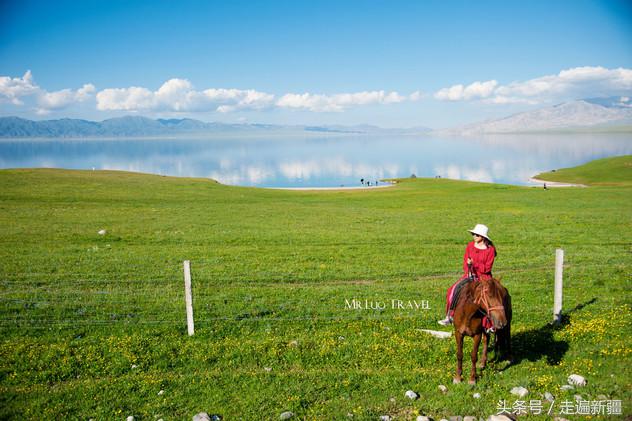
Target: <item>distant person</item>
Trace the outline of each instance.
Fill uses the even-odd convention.
[[[546,189],[547,191],[547,186],[545,182],[543,186],[545,191]]]
[[[363,178],[360,180],[362,185],[364,185],[364,178]]]
[[[473,235],[473,241],[467,244],[463,259],[463,265],[464,275],[448,289],[446,299],[446,318],[437,322],[445,326],[452,324],[453,309],[453,301],[459,290],[471,279],[474,281],[492,279],[492,267],[497,253],[492,241],[488,235],[488,227],[482,224],[478,224],[471,230],[467,230]]]

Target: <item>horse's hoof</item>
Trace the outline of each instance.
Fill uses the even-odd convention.
[[[461,383],[462,379],[459,377],[454,377],[453,380],[453,384],[457,384]]]
[[[468,382],[469,385],[474,385],[476,384],[476,380],[474,380],[470,379]]]

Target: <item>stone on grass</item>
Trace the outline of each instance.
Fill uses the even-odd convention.
[[[380,421],[390,421],[393,419],[388,415],[384,415],[380,416]]]
[[[126,421],[133,421],[135,420],[134,416],[128,416],[126,419]]]
[[[489,417],[488,417],[487,421],[513,421],[513,419],[506,415],[502,414],[498,415],[497,413],[496,415],[492,415]]]
[[[597,400],[608,400],[608,397],[605,395],[601,394],[596,397]]]
[[[293,417],[294,415],[294,413],[290,411],[286,411],[286,412],[281,413],[280,418],[282,420],[287,420]]]
[[[264,367],[264,370],[267,372],[271,372],[272,370],[272,368],[270,367]]]
[[[98,231],[98,234],[100,235],[104,235],[108,232],[104,229],[102,229]]]
[[[446,393],[448,392],[448,388],[444,385],[439,385],[438,388],[441,392],[445,394]]]
[[[575,388],[572,386],[567,384],[565,385],[560,386],[560,389],[564,391],[568,390],[572,390]]]
[[[474,393],[473,396],[473,398],[478,399],[482,398],[481,397],[480,393],[476,392],[478,393]]]
[[[465,416],[464,418],[463,416],[463,421],[478,421],[477,417],[473,416]]]
[[[568,419],[561,417],[554,417],[554,421],[569,421]]]
[[[582,396],[578,394],[576,394],[575,393],[574,398],[576,401],[580,401],[584,400]]]
[[[452,333],[453,332],[439,331],[432,330],[426,329],[416,329],[422,332],[428,333],[434,337],[441,339],[446,339],[451,337]]]
[[[418,417],[417,415],[416,421],[432,421],[430,420],[432,419],[427,416],[419,415]]]
[[[528,394],[528,390],[525,388],[521,386],[517,387],[515,387],[511,389],[510,393],[517,396],[522,397],[526,396]]]
[[[554,402],[555,398],[550,392],[545,392],[544,395],[545,400],[547,400],[549,402]]]
[[[568,377],[567,382],[568,380],[568,384],[576,386],[585,386],[586,384],[586,379],[582,376],[575,374],[573,374]]]
[[[419,394],[411,390],[409,390],[405,392],[405,396],[412,400],[415,400],[419,398]]]
[[[193,416],[192,421],[210,421],[210,417],[208,413],[206,412],[201,412]]]
[[[163,395],[164,394],[164,390],[160,390],[158,393],[158,395]]]

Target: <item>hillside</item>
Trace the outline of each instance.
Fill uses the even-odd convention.
[[[535,178],[548,181],[561,182],[590,185],[632,185],[632,155],[599,159],[577,167],[561,169],[546,173],[538,174]]]
[[[570,131],[574,130],[583,131],[619,131],[621,127],[628,127],[623,130],[628,130],[632,120],[632,104],[628,97],[613,97],[611,98],[596,98],[573,101],[516,114],[503,118],[440,131],[444,133],[463,135],[472,135],[502,133],[522,133],[552,131]]]
[[[297,192],[226,186],[207,180],[108,171],[0,170],[0,327],[0,419],[21,419],[190,419],[202,410],[229,419],[278,419],[282,412],[291,411],[300,419],[373,420],[388,414],[395,419],[414,420],[420,414],[437,419],[469,415],[485,419],[498,411],[498,400],[517,401],[509,390],[522,385],[530,391],[524,399],[541,399],[545,391],[555,395],[554,415],[560,415],[560,401],[574,402],[578,392],[587,400],[609,399],[630,403],[632,370],[629,334],[632,325],[629,246],[632,197],[629,185],[550,190],[439,179],[403,179],[393,188],[367,191]],[[451,384],[456,365],[454,339],[435,339],[418,329],[437,329],[436,320],[443,316],[446,288],[462,274],[463,248],[475,223],[487,223],[499,253],[493,270],[512,294],[514,364],[493,363],[480,372],[477,385]],[[565,249],[563,324],[557,328],[550,326],[555,248]],[[186,334],[182,260],[191,260],[195,336]],[[390,305],[383,310],[349,310],[344,300],[380,300]],[[585,376],[589,385],[575,390],[559,389],[573,373]],[[391,300],[427,302],[427,309],[392,309]],[[403,396],[410,389],[422,396],[414,402]],[[437,386],[448,385],[444,395]]]

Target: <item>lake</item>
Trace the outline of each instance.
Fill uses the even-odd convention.
[[[531,176],[544,171],[574,166],[599,158],[632,153],[632,133],[621,134],[493,135],[468,138],[421,136],[391,136],[387,137],[350,135],[327,137],[304,136],[273,138],[216,137],[205,139],[139,139],[85,140],[52,139],[48,140],[0,140],[0,168],[30,168],[35,167],[120,170],[177,176],[214,178],[223,184],[264,187],[319,187],[359,186],[361,178],[372,182],[385,178],[408,177],[414,174],[418,177],[437,177],[518,185],[527,185]]]

